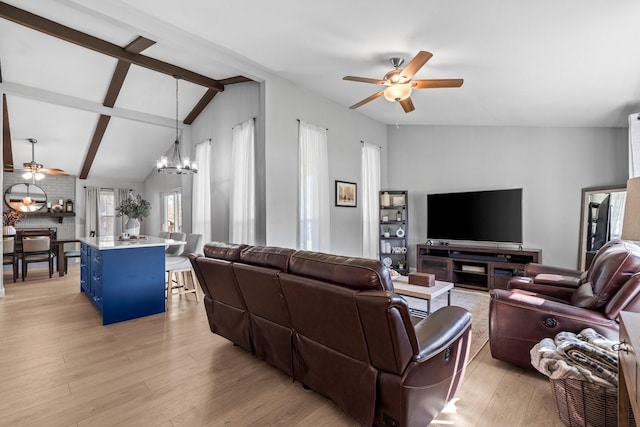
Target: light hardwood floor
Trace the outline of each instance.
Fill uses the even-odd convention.
[[[4,273],[6,296],[0,300],[0,426],[160,426],[164,427],[233,425],[240,426],[356,426],[355,421],[340,411],[333,403],[314,392],[305,392],[300,384],[222,338],[210,332],[202,303],[196,304],[193,296],[175,297],[168,313],[102,327],[100,316],[85,295],[79,292],[79,270],[75,264],[66,277],[49,279],[45,270],[31,270],[26,281],[13,284],[9,272]],[[556,414],[548,380],[543,376],[516,368],[492,359],[487,345],[468,366],[465,382],[453,412],[443,413],[430,425],[479,426],[563,426]]]

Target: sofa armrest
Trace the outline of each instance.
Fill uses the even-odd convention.
[[[514,277],[508,282],[507,289],[510,290],[522,290],[527,292],[540,294],[561,300],[567,302],[571,301],[571,297],[577,287],[572,287],[558,286],[535,282],[533,278],[527,277]]]
[[[526,276],[530,277],[534,277],[540,274],[549,274],[553,275],[566,276],[572,278],[580,278],[582,272],[576,270],[564,268],[545,265],[540,264],[536,263],[530,263],[525,266],[524,272]]]
[[[419,362],[428,359],[442,351],[449,345],[468,330],[471,326],[472,317],[470,312],[460,307],[452,306],[448,306],[434,312],[426,318],[417,323],[414,327],[418,344],[418,353],[414,359]]]
[[[574,306],[566,303],[554,301],[540,297],[535,294],[524,291],[513,291],[499,289],[495,289],[490,292],[491,299],[490,309],[494,308],[495,304],[501,304],[513,310],[514,316],[504,320],[511,320],[517,327],[522,327],[527,323],[525,319],[530,313],[535,313],[535,317],[541,319],[549,317],[555,319],[558,325],[565,321],[566,328],[559,327],[557,331],[552,332],[554,337],[557,332],[565,330],[577,332],[586,327],[591,326],[598,330],[602,328],[606,329],[617,328],[617,322],[607,317],[601,312]],[[568,325],[579,325],[579,329],[570,326]],[[537,321],[533,324],[543,323]]]

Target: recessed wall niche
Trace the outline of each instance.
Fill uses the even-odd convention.
[[[46,175],[42,180],[36,181],[36,185],[42,188],[46,194],[47,202],[52,205],[57,204],[60,199],[66,201],[70,198],[76,207],[76,193],[75,176],[60,176]],[[43,216],[28,216],[20,220],[17,226],[19,228],[57,227],[57,238],[75,238],[75,223],[76,217],[70,216],[64,218],[60,224],[58,218]],[[22,178],[21,173],[17,172],[10,173],[6,172],[3,175],[3,194],[13,184],[30,182]],[[3,202],[3,211],[10,208]]]

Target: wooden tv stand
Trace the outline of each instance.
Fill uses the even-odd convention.
[[[486,290],[497,288],[506,289],[508,281],[523,270],[526,264],[532,262],[541,263],[541,249],[511,249],[492,247],[472,246],[451,244],[445,245],[439,244],[435,245],[419,244],[416,251],[417,255],[417,271],[427,273],[435,274],[437,280],[452,282],[457,286]]]

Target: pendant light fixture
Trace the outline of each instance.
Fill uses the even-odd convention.
[[[175,129],[176,133],[172,155],[170,159],[163,155],[157,163],[157,173],[174,174],[193,174],[197,173],[197,167],[195,162],[190,162],[189,157],[182,158],[180,151],[179,139],[178,96],[178,82],[180,78],[178,75],[174,76],[176,83],[176,125]]]

